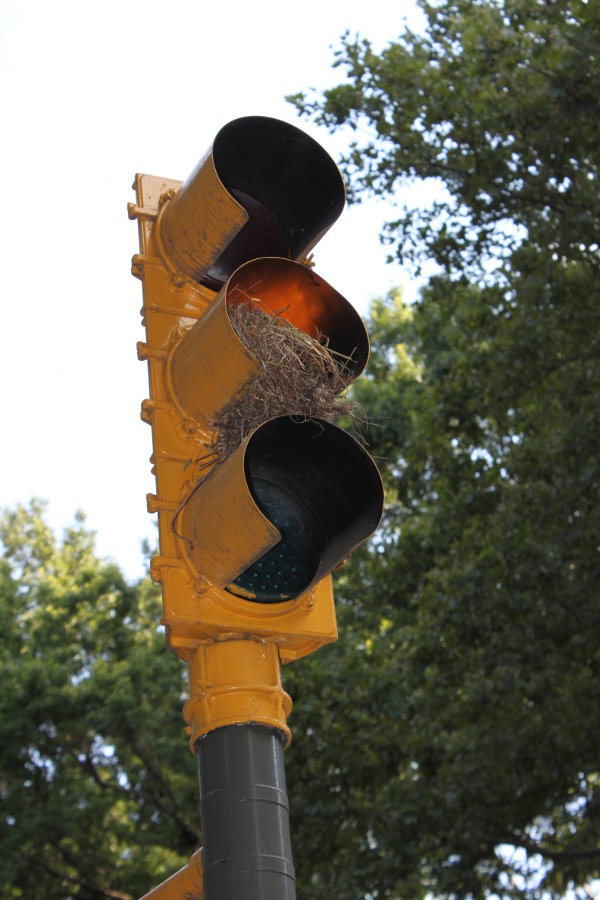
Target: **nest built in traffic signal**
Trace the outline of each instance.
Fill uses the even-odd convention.
[[[285,391],[275,389],[276,404],[268,402],[226,456],[217,452],[224,417],[243,408],[251,391],[259,400],[265,364],[237,326],[235,316],[240,307],[288,330],[295,340],[321,348],[346,387],[363,370],[368,358],[368,340],[362,321],[348,301],[313,270],[306,256],[339,215],[344,205],[344,187],[337,167],[317,143],[293,126],[269,118],[249,117],[232,121],[219,132],[210,151],[185,184],[142,174],[135,177],[136,203],[129,211],[139,222],[140,253],[133,258],[133,272],[143,283],[146,341],[139,345],[139,356],[149,364],[150,398],[143,403],[142,416],[152,427],[156,494],[148,497],[148,510],[158,513],[160,554],[152,560],[151,576],[163,585],[163,619],[169,646],[188,661],[201,643],[248,637],[275,645],[282,662],[298,658],[337,637],[330,572],[378,527],[383,503],[381,480],[372,459],[360,444],[330,421],[291,400],[288,409]],[[324,371],[323,382],[331,382],[331,368]]]

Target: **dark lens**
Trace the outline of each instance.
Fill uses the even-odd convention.
[[[261,510],[279,531],[282,537],[279,543],[239,576],[226,590],[241,597],[263,603],[276,603],[291,599],[299,595],[311,582],[320,560],[320,540],[316,523],[310,512],[300,500],[281,485],[263,478],[254,477],[250,485],[256,502]]]

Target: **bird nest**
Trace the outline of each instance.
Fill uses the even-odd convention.
[[[241,398],[226,407],[213,424],[215,433],[211,449],[217,461],[221,461],[231,454],[258,425],[275,416],[286,415],[308,418],[318,418],[331,422],[343,416],[355,419],[355,402],[342,395],[353,379],[350,365],[352,360],[329,348],[327,335],[312,337],[279,315],[267,313],[257,305],[259,301],[249,302],[228,308],[232,325],[239,338],[258,360],[261,368],[258,378],[249,385]]]

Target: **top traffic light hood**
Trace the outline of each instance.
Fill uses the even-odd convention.
[[[303,258],[342,213],[345,199],[343,180],[335,163],[319,144],[296,127],[272,118],[252,116],[233,120],[219,131],[210,150],[181,188],[161,209],[158,226],[158,244],[163,255],[172,268],[214,290],[219,290],[237,267],[251,259],[262,256],[279,256],[295,260]]]

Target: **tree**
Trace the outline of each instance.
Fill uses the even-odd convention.
[[[437,178],[440,189],[437,209],[409,209],[385,232],[391,248],[405,260],[435,259],[440,269],[411,308],[396,294],[374,303],[369,321],[373,352],[367,375],[354,389],[372,422],[365,434],[387,480],[388,504],[382,528],[370,547],[358,551],[336,579],[340,642],[287,668],[284,681],[294,700],[293,743],[286,756],[299,896],[353,900],[380,898],[558,897],[598,876],[600,697],[597,587],[600,582],[598,450],[600,446],[598,247],[598,9],[592,2],[460,2],[427,5],[428,25],[423,35],[406,34],[379,55],[363,41],[344,40],[338,62],[348,68],[348,82],[318,98],[297,100],[299,106],[333,128],[342,123],[371,129],[373,141],[351,148],[344,169],[357,199],[365,189],[387,195],[406,179]],[[0,605],[4,684],[0,705],[2,802],[0,883],[7,898],[135,897],[178,867],[198,844],[194,758],[183,748],[182,666],[163,649],[157,591],[147,582],[129,587],[115,567],[99,562],[81,521],[56,542],[36,505],[5,514],[1,522]]]
[[[81,515],[58,542],[44,520],[42,504],[35,502],[4,513],[0,520],[0,537],[4,550],[0,563],[0,641],[3,689],[0,695],[0,790],[3,804],[0,828],[0,893],[11,900],[62,900],[66,898],[134,900],[181,866],[200,843],[195,762],[187,747],[181,709],[184,694],[183,667],[166,649],[159,625],[160,593],[146,580],[129,587],[116,566],[99,561],[94,554],[92,535],[85,529]]]
[[[368,41],[345,36],[334,65],[346,67],[348,81],[317,96],[297,95],[291,98],[300,112],[333,129],[345,125],[371,137],[362,144],[354,140],[341,164],[355,201],[365,192],[392,197],[398,188],[417,179],[433,179],[441,195],[430,208],[415,206],[385,228],[386,239],[400,260],[418,264],[432,258],[449,270],[463,274],[471,266],[479,278],[483,260],[506,259],[522,244],[552,260],[580,260],[597,272],[600,205],[598,194],[598,125],[600,76],[598,66],[600,19],[597,4],[581,0],[447,0],[431,3],[420,2],[428,20],[424,34],[405,33],[380,54],[374,53]]]
[[[337,590],[344,640],[321,661],[309,659],[289,675],[302,699],[313,677],[322,688],[324,698],[295,732],[295,755],[289,757],[292,800],[296,778],[310,794],[309,808],[319,810],[302,839],[301,879],[314,896],[358,897],[557,897],[599,875],[598,715],[600,659],[598,647],[600,394],[598,229],[600,17],[596,3],[461,0],[423,5],[429,22],[423,35],[408,33],[377,55],[366,41],[345,37],[336,63],[347,68],[347,81],[319,96],[294,98],[299,110],[331,128],[347,125],[372,138],[352,145],[342,165],[355,200],[367,191],[390,196],[407,180],[437,178],[441,189],[435,207],[407,209],[384,233],[399,258],[418,265],[432,258],[440,268],[411,309],[395,295],[374,304],[369,325],[375,346],[367,378],[354,389],[372,424],[367,437],[384,470],[390,500],[382,534],[343,573]],[[309,787],[297,766],[313,773]]]

